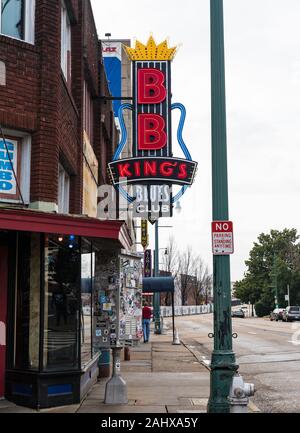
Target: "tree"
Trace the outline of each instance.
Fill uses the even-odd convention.
[[[208,268],[200,256],[197,256],[193,263],[193,274],[195,277],[195,284],[192,285],[192,291],[196,306],[203,303],[208,304],[208,297],[211,292],[212,282],[212,277],[209,273]]]
[[[277,295],[278,305],[284,307],[286,306],[285,295],[287,292],[287,285],[290,284],[291,303],[297,304],[300,300],[300,246],[298,241],[299,237],[296,229],[284,229],[283,231],[271,230],[269,235],[263,233],[258,236],[258,242],[255,242],[253,247],[250,252],[249,259],[244,262],[248,268],[243,279],[235,283],[234,288],[236,296],[244,302],[259,303],[259,308],[263,311],[272,310],[275,306],[275,296]]]
[[[184,252],[179,255],[179,265],[178,269],[180,278],[181,287],[181,291],[182,305],[187,305],[189,291],[194,283],[193,278],[193,261],[194,261],[192,248],[189,245]]]
[[[192,302],[194,304],[199,305],[203,302],[208,303],[208,298],[211,292],[212,284],[212,277],[209,273],[207,265],[204,262],[199,255],[195,255],[191,247],[189,246],[183,251],[179,253],[174,237],[170,236],[166,250],[161,252],[161,261],[162,267],[160,270],[160,275],[167,276],[172,275],[179,282],[182,306]],[[171,293],[161,295],[161,304],[167,306],[171,305]]]

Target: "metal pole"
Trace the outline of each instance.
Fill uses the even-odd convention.
[[[225,90],[224,34],[223,21],[223,0],[210,0],[211,12],[211,55],[212,129],[212,194],[213,220],[228,220],[228,195],[227,162],[226,115]],[[214,348],[211,363],[211,379],[210,396],[207,410],[211,413],[230,413],[230,408],[228,398],[233,376],[238,368],[232,348],[231,292],[230,271],[230,259],[228,255],[220,256],[214,255],[213,262],[214,321]]]
[[[174,303],[174,294],[172,291],[172,318],[173,334],[173,343],[175,340],[175,318]]]
[[[154,293],[154,322],[155,328],[154,333],[157,334],[161,334],[160,312],[160,293]],[[154,276],[157,277],[159,276],[159,247],[158,228],[158,224],[159,220],[157,219],[155,223],[155,247],[154,268]]]
[[[273,271],[272,269],[273,276],[273,286],[275,290],[275,308],[278,308],[278,292],[277,275],[277,258],[276,253],[274,253],[273,258]]]
[[[290,306],[290,296],[289,283],[287,286],[288,301],[288,306]]]

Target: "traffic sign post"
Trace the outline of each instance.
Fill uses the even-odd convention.
[[[234,250],[233,235],[233,223],[230,221],[213,221],[212,224],[212,249],[214,255],[222,255],[233,254]]]
[[[212,101],[211,105],[212,117],[212,186],[213,222],[229,220],[228,201],[227,156],[226,116],[224,45],[223,0],[210,0],[211,20],[211,89]],[[230,263],[230,255],[222,253],[218,246],[218,253],[213,255],[213,284],[214,306],[214,348],[211,361],[211,382],[210,395],[208,403],[208,413],[230,413],[230,407],[228,398],[234,375],[238,368],[232,346],[231,292]]]

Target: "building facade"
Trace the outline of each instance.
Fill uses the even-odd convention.
[[[103,68],[101,44],[98,40],[90,0],[10,0],[1,2],[0,25],[0,296],[0,397],[5,397],[19,404],[39,408],[79,402],[96,379],[99,353],[93,346],[93,313],[98,280],[95,274],[106,254],[118,254],[124,249],[130,251],[132,242],[126,223],[117,219],[102,221],[97,218],[98,186],[108,182],[106,168],[118,143],[118,132],[115,125],[111,101],[103,100],[109,93]],[[110,268],[107,275],[107,286],[112,279],[118,284],[118,269]]]

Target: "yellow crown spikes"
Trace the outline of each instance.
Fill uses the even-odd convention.
[[[173,60],[176,53],[177,47],[169,48],[168,46],[167,39],[158,45],[157,46],[152,36],[151,35],[148,41],[146,46],[137,40],[136,42],[135,48],[125,47],[128,57],[133,61],[141,61],[146,60],[144,61],[155,60],[160,61],[169,60]]]

